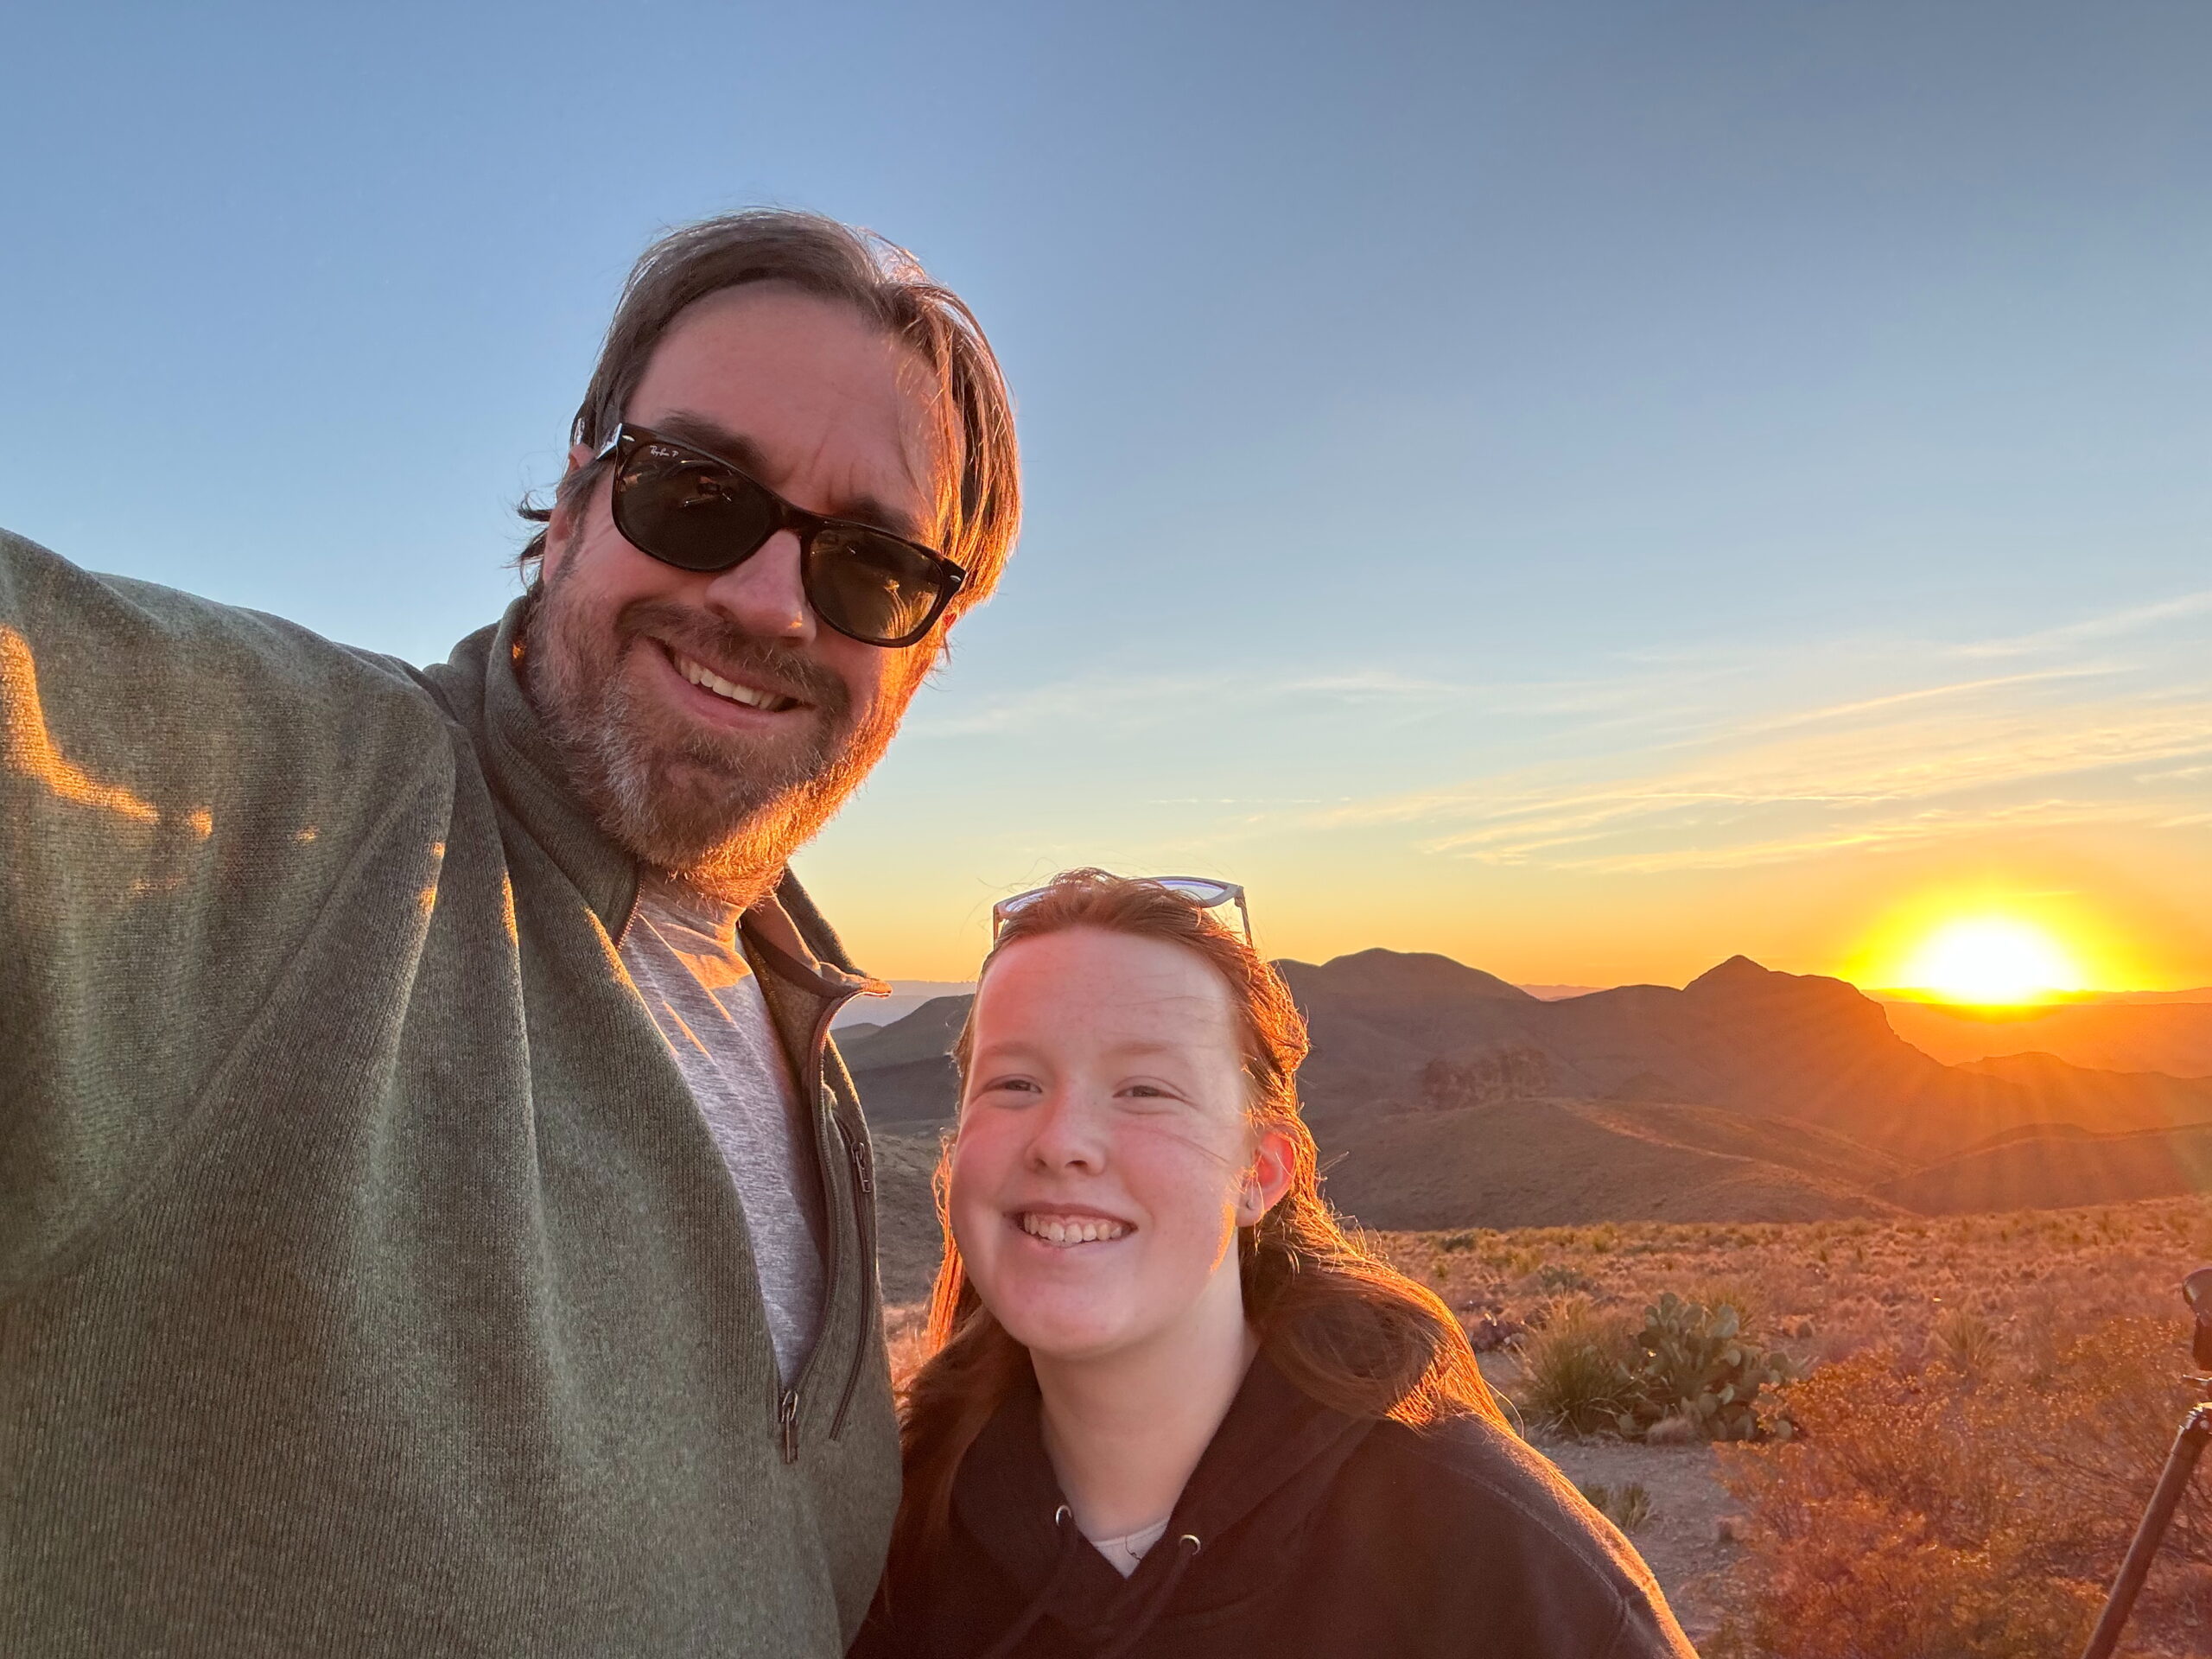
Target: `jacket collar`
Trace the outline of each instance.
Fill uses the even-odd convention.
[[[534,587],[511,603],[497,625],[471,633],[456,645],[447,662],[423,670],[423,677],[447,711],[467,732],[493,790],[519,825],[574,885],[612,939],[620,940],[636,902],[639,884],[636,861],[603,832],[567,785],[563,763],[524,689],[520,671],[526,624],[538,590]],[[786,869],[774,891],[748,909],[744,918],[747,941],[779,975],[814,996],[841,1003],[857,992],[890,989],[858,969],[796,878]]]

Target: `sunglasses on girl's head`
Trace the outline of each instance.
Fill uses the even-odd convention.
[[[709,452],[645,428],[624,423],[600,454],[615,462],[611,493],[612,517],[620,534],[639,550],[668,564],[698,573],[726,571],[747,559],[779,531],[790,529],[800,538],[802,584],[809,603],[825,625],[866,645],[895,648],[911,645],[926,635],[967,578],[962,567],[939,552],[863,524],[813,514],[796,506],[735,467]]]
[[[1233,901],[1241,915],[1249,945],[1254,941],[1243,887],[1239,885],[1206,878],[1168,876],[1143,879],[1192,902],[1200,909],[1208,909]],[[1041,887],[1014,895],[996,903],[992,911],[994,942],[1009,919],[1052,891],[1052,887]]]

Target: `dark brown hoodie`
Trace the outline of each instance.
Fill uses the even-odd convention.
[[[1166,1532],[1127,1581],[1074,1528],[1042,1444],[1035,1389],[1021,1390],[994,1416],[957,1471],[949,1545],[919,1581],[887,1583],[853,1653],[864,1659],[1196,1659],[1234,1654],[1274,1659],[1357,1656],[1484,1656],[1486,1659],[1695,1659],[1643,1560],[1549,1463],[1503,1428],[1470,1415],[1425,1430],[1342,1414],[1305,1396],[1262,1357],[1256,1363],[1174,1508]]]

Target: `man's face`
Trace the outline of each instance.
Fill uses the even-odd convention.
[[[613,837],[639,859],[744,903],[765,889],[792,851],[827,820],[880,758],[941,644],[942,627],[915,646],[893,651],[859,643],[821,624],[802,591],[798,537],[783,530],[743,563],[721,574],[683,571],[640,553],[614,527],[604,476],[583,501],[557,507],[549,525],[541,598],[528,627],[524,668],[537,709],[571,766],[571,779]],[[658,343],[623,417],[722,454],[799,506],[937,544],[942,456],[917,359],[849,308],[777,284],[755,284],[713,296],[689,308]]]

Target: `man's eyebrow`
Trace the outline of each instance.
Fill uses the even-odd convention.
[[[754,440],[696,411],[677,410],[654,419],[650,429],[715,454],[763,483],[770,483],[772,470],[763,450]],[[911,516],[865,493],[839,499],[824,516],[861,523],[908,540],[921,541],[922,531]]]

